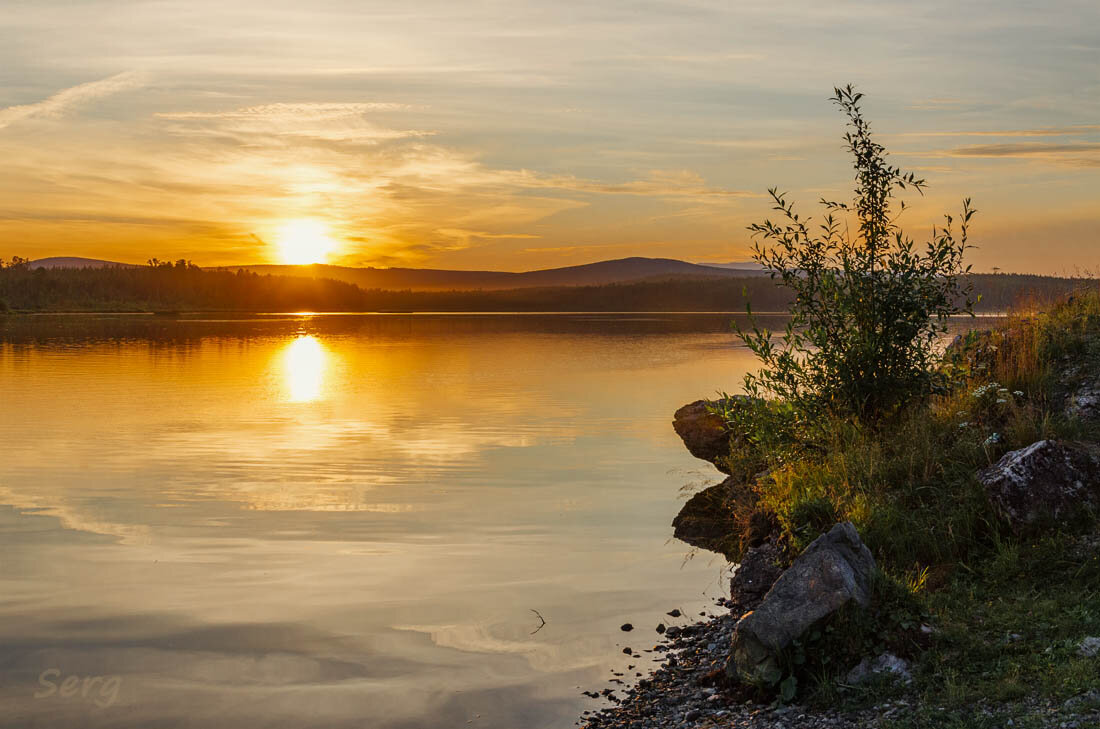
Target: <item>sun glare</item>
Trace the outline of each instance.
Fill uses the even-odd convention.
[[[302,335],[291,341],[283,350],[282,361],[285,383],[286,397],[289,402],[301,403],[312,402],[321,398],[327,362],[327,354],[323,346],[314,336]]]
[[[307,219],[299,219],[286,222],[279,228],[276,239],[278,256],[283,264],[304,265],[326,262],[328,256],[335,247],[335,243],[329,236],[326,226],[317,220]]]

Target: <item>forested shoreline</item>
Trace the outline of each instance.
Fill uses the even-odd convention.
[[[330,279],[267,275],[244,271],[205,270],[186,261],[142,267],[116,267],[73,269],[33,269],[21,264],[0,268],[0,312],[45,312],[324,311],[370,312],[375,311],[518,311],[744,311],[749,301],[754,311],[785,311],[790,303],[790,293],[767,278],[666,277],[606,285],[462,291],[401,291],[369,289]],[[1046,301],[1070,294],[1089,279],[1017,274],[976,274],[969,276],[980,299],[974,310],[984,312],[1005,311],[1029,300]]]

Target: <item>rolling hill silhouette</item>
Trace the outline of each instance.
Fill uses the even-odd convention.
[[[216,270],[236,270],[243,269],[261,274],[332,279],[354,284],[365,289],[428,291],[469,290],[497,290],[570,286],[591,286],[672,277],[743,277],[763,274],[751,264],[696,264],[674,259],[632,257],[580,265],[522,272],[401,268],[350,267],[320,264],[300,266],[268,264],[212,267]],[[50,257],[29,262],[31,268],[64,269],[138,265],[78,257]]]
[[[702,265],[671,259],[633,257],[581,265],[524,272],[478,271],[401,268],[358,268],[316,264],[308,266],[264,265],[243,266],[246,270],[277,275],[306,276],[335,279],[355,284],[366,289],[430,291],[455,290],[493,290],[569,286],[590,286],[667,277],[743,277],[763,274],[757,269]],[[240,267],[224,267],[234,270]]]
[[[98,259],[93,259],[81,257],[49,257],[32,261],[28,264],[30,268],[61,269],[100,268],[115,266],[128,267],[135,267],[139,264],[130,264]]]

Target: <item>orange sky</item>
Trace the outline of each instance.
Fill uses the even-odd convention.
[[[0,184],[0,257],[75,255],[126,261],[186,257],[204,265],[277,262],[304,255],[348,265],[394,265],[521,270],[636,255],[719,262],[747,259],[747,224],[768,215],[765,189],[777,184],[808,210],[820,196],[842,197],[852,185],[840,138],[844,121],[826,100],[833,84],[853,82],[868,94],[867,113],[897,163],[926,177],[931,187],[905,219],[916,238],[970,195],[978,211],[974,268],[1059,273],[1100,269],[1100,7],[1091,2],[927,2],[643,2],[420,2],[406,11],[387,3],[326,0],[312,3],[188,0],[156,3],[46,0],[22,6],[0,32],[0,154],[6,162]]]

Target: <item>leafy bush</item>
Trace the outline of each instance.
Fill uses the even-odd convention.
[[[971,284],[962,282],[970,268],[963,265],[969,223],[974,211],[966,199],[957,233],[950,215],[943,227],[933,229],[932,238],[922,250],[897,226],[893,203],[898,190],[923,190],[926,182],[889,164],[885,148],[874,141],[860,107],[861,94],[849,87],[836,89],[832,99],[848,117],[847,145],[854,158],[856,186],[853,203],[822,201],[826,216],[816,227],[796,213],[793,205],[775,187],[769,191],[782,220],[753,224],[749,229],[762,240],[755,244],[753,258],[794,294],[790,320],[778,346],[769,331],[754,324],[747,330],[737,327],[741,337],[763,363],[759,372],[746,376],[746,391],[753,395],[777,397],[795,406],[808,423],[825,413],[874,420],[910,402],[944,390],[944,372],[936,367],[935,345],[950,315],[972,312]],[[857,227],[851,236],[845,219],[853,216]]]

